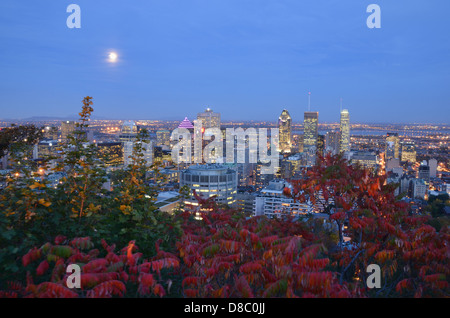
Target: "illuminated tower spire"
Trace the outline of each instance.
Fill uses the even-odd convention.
[[[310,106],[311,92],[308,92],[308,112],[310,112],[311,111]]]

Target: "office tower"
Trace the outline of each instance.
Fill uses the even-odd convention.
[[[304,135],[302,134],[300,135],[296,135],[297,137],[297,148],[298,146],[297,152],[303,153],[304,151],[304,142],[303,144],[304,139]]]
[[[257,190],[261,189],[262,188],[267,185],[269,181],[273,180],[276,176],[273,174],[262,174],[261,171],[263,167],[264,166],[268,166],[271,164],[269,163],[264,163],[258,162],[255,169],[255,185]]]
[[[202,120],[202,124],[203,128],[207,129],[208,128],[219,128],[219,130],[221,126],[221,122],[220,113],[214,113],[212,109],[208,108],[203,112],[202,113],[198,113],[197,118],[197,120]]]
[[[318,142],[318,112],[311,112],[309,111],[304,113],[304,131],[303,150],[306,154],[307,161],[307,165],[312,166],[315,164],[316,158],[316,154]]]
[[[119,134],[119,140],[123,145],[123,162],[125,166],[128,166],[131,162],[130,156],[131,157],[132,156],[133,148],[133,144],[135,141],[137,137],[138,132],[138,128],[135,122],[133,121],[125,121],[122,126],[121,130]]]
[[[184,203],[195,206],[199,205],[193,194],[193,190],[201,197],[205,199],[215,196],[214,201],[220,204],[234,205],[236,201],[237,187],[237,171],[222,164],[206,164],[204,165],[194,165],[185,170],[181,171],[180,178],[180,187],[187,186],[191,189],[191,195]]]
[[[318,135],[317,154],[318,153],[323,156],[325,149],[325,136],[323,135]]]
[[[386,143],[385,158],[386,161],[393,158],[400,158],[399,153],[400,143],[398,133],[387,133],[386,139]]]
[[[409,190],[410,178],[405,174],[404,174],[400,177],[399,184],[399,194],[403,194],[407,195]]]
[[[400,168],[400,160],[396,158],[394,158],[387,160],[385,163],[385,169],[386,173],[390,171],[394,171],[395,170],[393,169]]]
[[[133,153],[133,149],[137,138],[139,129],[134,121],[127,121],[123,123],[119,136],[119,140],[123,143],[123,157],[124,165],[128,166],[132,161],[131,157]],[[146,165],[149,166],[153,164],[153,149],[154,145],[152,140],[147,140],[142,143],[143,154],[144,158],[142,159],[146,160]]]
[[[292,121],[291,117],[289,113],[286,109],[284,109],[281,114],[278,121],[279,135],[279,151],[282,153],[290,153],[292,144],[291,139],[291,125]]]
[[[438,164],[436,159],[431,159],[428,161],[428,165],[430,169],[430,177],[432,178],[436,178],[437,174],[437,166]]]
[[[423,180],[428,184],[430,180],[430,168],[427,164],[425,160],[419,167],[418,174],[418,179],[422,179]]]
[[[338,154],[340,150],[340,132],[338,131],[329,131],[325,136],[325,152],[328,152],[334,155]]]
[[[159,130],[156,132],[156,136],[157,146],[170,146],[170,142],[171,132],[168,130]]]
[[[144,142],[140,142],[142,145],[143,158],[145,161],[146,166],[150,167],[153,163],[154,150],[154,146],[153,141],[149,140],[148,140]],[[135,141],[127,141],[122,144],[124,144],[123,149],[124,165],[127,166],[131,164],[132,162],[133,149],[136,143],[139,143]]]
[[[99,159],[103,162],[105,166],[116,166],[124,164],[124,147],[123,143],[119,142],[105,142],[103,143],[98,143],[97,146],[99,157]]]
[[[64,121],[62,122],[61,123],[61,140],[63,141],[67,141],[68,136],[71,135],[75,131],[76,127],[76,122],[74,121]]]
[[[346,152],[350,151],[350,124],[349,113],[347,109],[345,109],[341,111],[340,122],[340,152]]]
[[[133,121],[125,121],[122,126],[121,131],[119,134],[119,140],[122,142],[131,142],[135,141],[136,138],[138,133],[138,128],[135,122]]]
[[[406,141],[402,143],[401,161],[404,162],[416,163],[416,154],[415,143],[412,141]]]
[[[288,179],[292,178],[293,174],[293,164],[286,158],[285,158],[281,160],[280,165],[279,176],[277,176],[277,178],[284,179]]]

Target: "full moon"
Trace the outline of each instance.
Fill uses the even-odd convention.
[[[117,53],[113,52],[111,52],[111,54],[110,52],[108,56],[109,58],[109,62],[114,63],[117,61],[118,57]]]

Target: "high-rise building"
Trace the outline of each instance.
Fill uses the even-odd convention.
[[[419,167],[418,174],[418,178],[424,180],[425,183],[429,184],[430,178],[430,168],[426,162],[425,160]]]
[[[309,111],[304,113],[304,127],[303,152],[306,153],[306,158],[307,165],[311,166],[315,164],[316,160],[316,154],[318,143],[318,118],[319,112],[311,112]]]
[[[221,124],[221,118],[220,113],[214,113],[212,109],[208,108],[203,112],[202,113],[198,113],[197,118],[197,120],[202,120],[202,124],[203,128],[207,129],[208,128],[219,128],[220,130]]]
[[[399,138],[398,133],[387,133],[386,139],[386,143],[385,158],[386,161],[393,158],[399,159],[400,157],[399,153],[400,147],[400,142]]]
[[[412,141],[404,141],[402,144],[401,161],[406,162],[415,163],[416,161],[416,152],[415,143]]]
[[[340,132],[338,131],[329,131],[325,136],[325,152],[328,152],[334,155],[338,154],[340,149]]]
[[[191,196],[184,202],[187,204],[198,206],[198,203],[193,194],[194,189],[196,194],[205,199],[214,196],[216,196],[214,200],[215,202],[232,206],[236,203],[237,185],[237,171],[222,164],[206,164],[204,165],[194,165],[185,170],[181,171],[180,180],[180,187],[187,186],[191,189]]]
[[[76,127],[76,122],[74,121],[62,121],[61,124],[61,140],[63,141],[67,141],[68,136],[72,134],[75,131]]]
[[[290,153],[292,144],[291,139],[291,125],[292,121],[291,117],[289,113],[286,109],[284,109],[281,114],[278,121],[279,135],[279,151],[282,153]]]
[[[438,163],[436,159],[431,159],[428,161],[428,165],[430,169],[430,177],[432,178],[436,178],[437,174],[437,167]]]
[[[119,135],[119,139],[121,142],[125,142],[129,141],[133,142],[136,138],[138,133],[138,128],[135,122],[133,121],[125,121],[122,126],[121,131]]]
[[[340,152],[346,152],[350,151],[350,122],[349,113],[347,109],[345,109],[341,111],[340,122]]]
[[[170,146],[170,142],[171,132],[168,130],[158,130],[156,133],[156,140],[157,146]]]
[[[150,167],[153,163],[154,150],[154,146],[153,141],[149,140],[148,140],[144,142],[142,142],[142,151],[144,156],[143,158],[146,162],[145,164]],[[125,142],[124,143],[123,151],[124,157],[124,165],[127,166],[131,164],[132,162],[133,149],[136,143],[140,143],[136,141],[127,141]]]
[[[138,132],[138,128],[135,122],[133,121],[125,121],[122,125],[121,132],[120,130],[119,136],[119,140],[123,145],[123,162],[125,166],[129,165],[131,161],[130,157],[132,154],[133,148],[133,144],[135,141],[137,137]]]

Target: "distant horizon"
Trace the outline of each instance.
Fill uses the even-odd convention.
[[[67,120],[76,121],[79,117],[76,115],[69,115],[65,117],[44,116],[33,116],[25,118],[0,118],[0,121],[7,122],[21,122],[28,121],[32,122],[47,121],[63,121]],[[101,116],[95,116],[95,113],[91,120],[120,121],[126,121],[130,120],[135,121],[156,121],[181,122],[186,116],[191,121],[197,118],[184,115],[177,119],[163,118],[108,118]],[[350,121],[350,125],[366,124],[369,125],[427,125],[450,126],[450,122],[366,122],[356,121],[354,122]],[[221,118],[221,123],[228,122],[257,122],[255,123],[267,122],[276,123],[278,119],[272,120],[264,120],[242,119],[225,119]],[[339,124],[339,121],[320,121],[320,111],[319,113],[319,124]],[[293,119],[292,124],[302,124],[303,120],[298,121]]]

